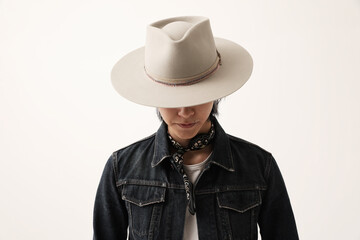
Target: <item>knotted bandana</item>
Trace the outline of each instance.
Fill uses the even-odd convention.
[[[208,145],[215,136],[215,132],[214,125],[212,124],[209,132],[204,134],[199,134],[190,140],[187,147],[183,147],[168,134],[168,136],[173,147],[177,150],[172,157],[172,161],[175,165],[181,175],[182,175],[184,182],[188,206],[190,214],[194,215],[196,211],[195,208],[195,204],[193,190],[193,184],[189,181],[188,177],[183,168],[183,156],[185,152],[203,149]]]

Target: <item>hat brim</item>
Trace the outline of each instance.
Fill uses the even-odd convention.
[[[144,70],[144,47],[135,50],[129,53],[119,60],[114,66],[111,73],[112,84],[116,91],[122,96],[133,102],[143,105],[156,107],[171,108],[191,106],[197,105],[213,101],[229,95],[242,87],[249,78],[252,72],[253,66],[253,62],[249,53],[241,46],[231,41],[220,38],[215,38],[216,47],[221,56],[221,60],[222,64],[217,71],[213,73],[210,77],[191,85],[172,86],[156,82],[150,79],[146,74]]]

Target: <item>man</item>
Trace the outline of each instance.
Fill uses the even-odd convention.
[[[275,161],[271,154],[257,146],[241,139],[226,134],[216,119],[215,114],[218,100],[238,90],[250,77],[252,69],[252,58],[244,48],[228,40],[213,37],[209,20],[203,17],[178,17],[155,22],[148,27],[146,45],[124,56],[114,67],[112,73],[112,81],[115,88],[121,95],[136,103],[156,107],[163,121],[161,126],[155,134],[113,153],[106,165],[101,179],[96,198],[94,212],[94,239],[137,239],[207,239],[257,239],[257,226],[259,225],[262,239],[298,239],[295,221],[283,179]]]

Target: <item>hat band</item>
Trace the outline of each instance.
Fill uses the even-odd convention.
[[[149,74],[149,73],[144,66],[144,68],[146,75],[151,79],[156,82],[168,85],[178,86],[187,85],[191,85],[201,81],[207,78],[211,75],[222,65],[220,52],[216,51],[217,55],[215,63],[209,68],[205,71],[201,73],[194,76],[182,78],[166,78],[156,77],[153,75]]]

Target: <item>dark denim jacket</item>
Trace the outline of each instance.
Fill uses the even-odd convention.
[[[275,239],[280,240],[289,240],[298,239],[295,221],[285,185],[278,167],[272,155],[259,147],[253,144],[226,134],[216,120],[214,120],[216,133],[213,152],[203,171],[200,175],[195,189],[194,189],[199,238],[201,240],[221,239],[248,240],[257,239],[257,223],[263,240]],[[94,210],[94,240],[105,240],[126,239],[128,234],[130,239],[157,239],[182,240],[186,207],[186,197],[182,177],[169,160],[170,156],[167,135],[167,126],[163,123],[156,134],[113,153],[106,165],[97,192]]]

